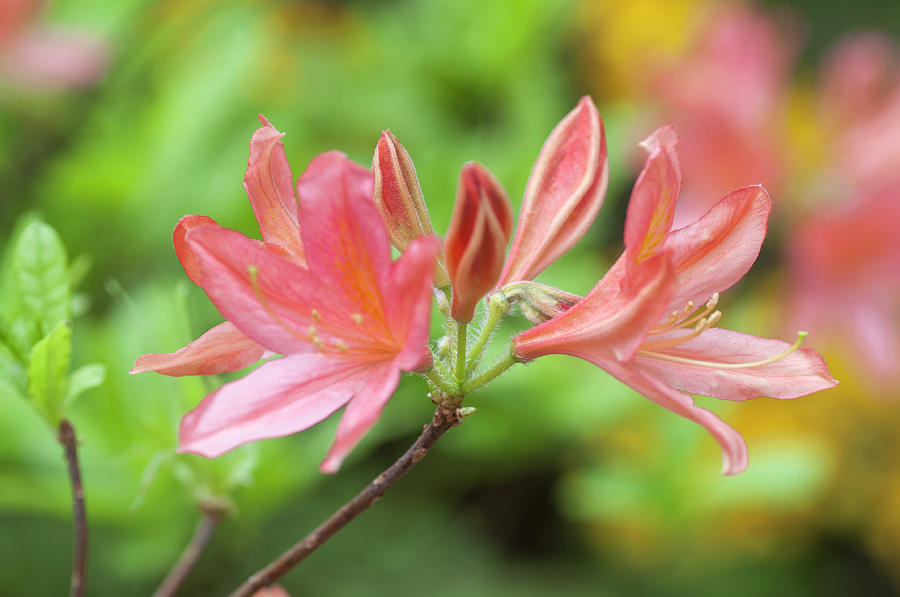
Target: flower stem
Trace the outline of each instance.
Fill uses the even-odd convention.
[[[462,394],[467,394],[479,388],[499,376],[518,361],[514,356],[511,349],[506,355],[492,366],[478,375],[472,378],[462,386]]]
[[[434,358],[434,366],[423,374],[422,375],[427,379],[438,389],[445,395],[453,395],[456,391],[443,375],[444,372],[440,370],[438,365],[439,361]]]
[[[479,335],[472,347],[468,357],[467,368],[467,372],[473,371],[477,366],[481,357],[485,347],[497,326],[510,307],[509,303],[499,291],[490,298],[488,310]]]
[[[460,388],[466,379],[466,360],[467,338],[467,322],[457,322],[457,346],[455,376]]]
[[[82,597],[85,593],[85,582],[87,566],[88,544],[88,534],[83,489],[77,454],[77,438],[74,428],[68,420],[62,419],[59,425],[57,439],[63,447],[73,493],[74,550],[72,575],[70,585],[70,597]]]
[[[174,597],[204,552],[211,540],[214,533],[222,518],[222,511],[217,509],[202,509],[203,516],[198,523],[192,539],[175,565],[170,571],[162,583],[152,597]]]
[[[229,596],[232,597],[250,597],[259,590],[274,583],[323,544],[337,532],[376,501],[414,466],[425,457],[437,440],[450,429],[460,423],[460,417],[458,412],[459,400],[455,399],[440,403],[430,423],[412,446],[393,464],[376,478],[355,497],[344,505],[312,532],[269,565],[252,576]]]

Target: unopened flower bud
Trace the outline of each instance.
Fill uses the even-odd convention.
[[[499,292],[511,303],[517,304],[523,316],[536,325],[552,319],[561,314],[580,301],[582,297],[558,289],[544,284],[530,281],[521,281],[505,285]]]
[[[433,230],[413,163],[407,151],[389,131],[383,131],[375,150],[372,168],[374,176],[374,203],[385,225],[392,244],[402,252],[412,240],[420,236],[433,234]],[[437,287],[446,286],[449,282],[444,267],[439,258],[435,273],[435,283]]]
[[[539,155],[527,183],[516,231],[507,261],[498,285],[523,280],[531,280],[551,263],[571,248],[587,231],[601,207],[607,187],[609,171],[605,135],[602,120],[590,97],[584,97],[550,134]]]
[[[496,178],[485,168],[479,164],[471,162],[464,166],[460,175],[455,206],[445,241],[445,254],[447,269],[453,289],[451,312],[456,321],[467,322],[472,319],[477,303],[496,283],[503,265],[505,250],[512,229],[512,214],[508,196]]]

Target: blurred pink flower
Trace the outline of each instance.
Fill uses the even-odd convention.
[[[681,173],[675,146],[678,140],[672,127],[663,127],[642,143],[649,155],[630,199],[625,228],[625,253],[583,300],[556,317],[513,338],[515,356],[525,361],[549,354],[570,354],[597,365],[658,404],[707,428],[722,446],[724,474],[737,474],[745,469],[749,458],[742,436],[709,411],[696,406],[689,392],[733,400],[744,400],[762,396],[794,398],[836,385],[823,360],[813,351],[783,342],[716,328],[722,312],[716,310],[719,292],[735,284],[748,270],[758,255],[765,233],[771,204],[767,192],[757,185],[730,192],[697,221],[676,231],[671,229],[681,185]]]
[[[900,381],[900,319],[900,236],[897,232],[900,221],[900,50],[895,42],[884,35],[869,32],[850,35],[839,43],[827,56],[821,77],[819,98],[822,127],[832,132],[829,161],[821,171],[825,184],[809,194],[820,201],[798,221],[786,243],[791,268],[789,325],[812,326],[832,336],[836,346],[843,347],[864,373],[891,387]]]
[[[38,0],[3,0],[0,4],[0,77],[11,83],[28,89],[51,90],[90,85],[106,72],[109,59],[109,50],[107,44],[99,38],[83,31],[44,26],[37,23],[42,3]]]
[[[900,327],[897,322],[900,311],[900,235],[897,230],[900,219],[900,181],[895,185],[842,204],[821,209],[801,222],[791,234],[788,251],[792,295],[790,325],[808,326],[832,335],[836,343],[878,380],[889,383],[879,391],[883,392],[900,382]]]
[[[172,375],[199,374],[237,370],[259,359],[267,351],[288,356],[264,364],[242,379],[227,384],[208,396],[182,420],[179,450],[214,457],[246,442],[290,434],[306,429],[347,404],[333,444],[320,470],[334,473],[348,453],[375,422],[398,383],[401,372],[431,366],[427,343],[434,261],[440,245],[435,236],[415,238],[398,261],[391,263],[389,239],[372,201],[373,181],[371,172],[349,161],[344,155],[333,151],[316,157],[298,181],[296,199],[291,183],[291,174],[278,133],[264,118],[253,137],[245,185],[260,226],[263,242],[253,240],[201,216],[186,216],[175,230],[176,251],[189,277],[203,288],[227,321],[184,348],[169,355],[146,355],[138,359],[132,373],[153,370]],[[303,213],[302,232],[298,214]]]
[[[795,52],[771,17],[746,6],[732,5],[717,12],[704,27],[705,34],[694,49],[683,59],[663,69],[653,89],[653,97],[659,104],[664,120],[672,123],[679,131],[681,139],[680,155],[686,171],[683,194],[675,215],[676,226],[697,220],[721,195],[750,181],[776,189],[782,181],[784,157],[781,153],[781,117],[784,111],[788,78]]]
[[[883,186],[885,182],[900,179],[900,50],[895,41],[885,35],[877,33],[858,33],[845,38],[828,54],[823,71],[820,93],[824,123],[836,132],[832,145],[832,167],[837,167],[843,183],[850,185],[850,190]]]

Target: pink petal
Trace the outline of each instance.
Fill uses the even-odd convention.
[[[666,255],[659,255],[638,265],[625,275],[624,255],[584,299],[553,319],[521,333],[513,338],[514,353],[524,361],[548,354],[566,354],[590,360],[594,358],[612,358],[627,360],[633,356],[651,327],[660,319],[669,302],[672,273],[670,264]]]
[[[298,205],[293,190],[292,175],[281,140],[283,134],[276,130],[265,118],[259,115],[263,126],[256,130],[251,139],[250,154],[244,180],[244,186],[259,225],[263,241],[280,245],[285,248],[292,260],[304,266],[305,260],[299,225]]]
[[[188,277],[197,285],[202,286],[201,279],[201,269],[200,264],[186,240],[186,236],[189,231],[197,226],[206,225],[218,225],[215,220],[206,216],[198,215],[186,215],[180,219],[173,232],[173,242],[177,258],[178,258]]]
[[[573,246],[589,228],[601,206],[606,192],[609,172],[604,128],[599,114],[590,97],[583,97],[575,109],[566,116],[549,135],[536,161],[527,185],[518,224],[508,259],[497,286],[502,286],[513,281],[530,280]]]
[[[746,444],[742,436],[710,411],[696,406],[692,397],[668,386],[651,376],[644,373],[636,366],[631,363],[622,363],[614,361],[590,360],[595,364],[655,403],[706,428],[720,444],[723,458],[723,475],[734,475],[744,471],[748,464],[748,456]]]
[[[380,329],[379,335],[384,338],[387,328],[383,315],[385,311],[381,282],[386,279],[390,270],[390,246],[385,228],[373,202],[373,178],[370,172],[348,160],[344,154],[333,151],[316,156],[298,181],[297,188],[304,220],[303,240],[311,275],[322,284],[333,286],[340,291],[335,293],[333,308],[360,315],[373,330]]]
[[[352,360],[317,354],[299,354],[288,356],[265,364],[241,379],[227,384],[208,396],[182,420],[179,433],[179,452],[190,452],[213,458],[249,441],[285,436],[304,430],[321,421],[345,404],[365,386],[374,372],[381,373],[381,368],[361,364]]]
[[[337,294],[344,290],[331,281],[321,279],[295,263],[274,254],[256,242],[235,231],[217,226],[206,225],[193,228],[187,236],[187,241],[201,265],[203,288],[223,316],[247,335],[277,354],[315,351],[317,338],[321,349],[335,350],[338,339],[357,349],[370,348],[376,338],[384,337],[381,327],[370,333],[371,321],[354,322],[350,312],[340,308],[345,300]]]
[[[337,472],[346,456],[377,421],[384,407],[399,383],[400,371],[394,363],[387,362],[366,371],[366,377],[345,409],[338,426],[335,440],[320,467],[321,472],[329,474]]]
[[[670,385],[686,392],[732,400],[746,400],[763,396],[783,399],[794,398],[832,387],[836,385],[823,359],[812,349],[800,349],[772,363],[744,368],[717,368],[673,362],[647,356],[640,351],[634,360],[634,366]],[[695,338],[682,344],[659,351],[670,356],[715,364],[749,363],[765,361],[786,352],[792,344],[780,340],[763,338],[726,329],[713,328],[703,332]]]
[[[227,321],[210,329],[198,339],[173,353],[163,354],[147,354],[139,357],[130,373],[135,374],[152,371],[171,376],[200,375],[212,375],[240,370],[260,360],[267,353],[265,348],[245,335],[232,324]]]
[[[628,264],[636,264],[656,254],[670,230],[674,216],[675,206],[681,187],[681,173],[676,149],[678,138],[673,127],[667,126],[657,130],[640,144],[649,153],[644,167],[635,184],[628,206],[624,237]]]
[[[406,341],[395,360],[397,367],[407,371],[419,370],[424,366],[430,365],[431,359],[427,344],[430,330],[430,318],[432,299],[431,291],[432,287],[431,279],[436,257],[440,250],[440,240],[434,236],[423,236],[413,240],[400,258],[392,264],[390,276],[385,286],[386,316],[393,337],[398,341]]]
[[[681,309],[690,299],[696,304],[702,304],[714,294],[732,286],[747,272],[757,258],[766,230],[771,201],[765,189],[760,186],[752,186],[733,191],[718,202],[702,217],[694,223],[670,233],[662,248],[671,252],[676,281],[671,305],[673,310]]]

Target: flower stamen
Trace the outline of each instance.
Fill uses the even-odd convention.
[[[746,363],[721,363],[696,360],[642,349],[638,351],[639,355],[665,360],[682,364],[721,369],[731,369],[750,368],[762,366],[778,361],[788,356],[797,350],[808,334],[806,331],[799,331],[795,343],[781,353],[765,360]]]
[[[694,327],[693,331],[688,334],[672,338],[642,344],[642,350],[646,350],[650,351],[668,348],[682,344],[696,337],[706,330],[716,325],[720,320],[722,315],[721,311],[715,311],[707,317],[701,317]]]
[[[719,293],[714,293],[705,305],[703,310],[699,312],[694,311],[694,302],[689,300],[680,313],[674,310],[667,319],[667,320],[651,329],[650,334],[662,334],[691,325],[705,317],[714,311],[719,299]]]

